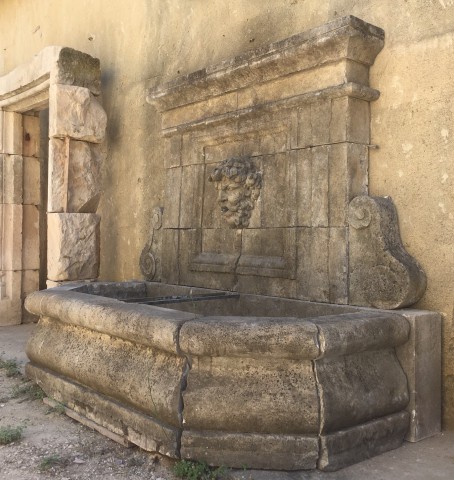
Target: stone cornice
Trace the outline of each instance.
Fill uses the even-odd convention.
[[[355,82],[367,85],[367,75],[363,75],[384,45],[384,31],[353,16],[348,16],[336,20],[325,25],[291,37],[250,51],[218,64],[175,79],[148,92],[147,101],[163,111],[179,107],[191,103],[205,101],[213,97],[271,81],[303,71],[322,67],[326,65],[344,63],[346,82]]]

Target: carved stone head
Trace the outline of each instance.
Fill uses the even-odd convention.
[[[252,161],[249,157],[232,157],[221,162],[216,166],[209,178],[210,181],[214,182],[218,192],[218,203],[221,210],[221,214],[223,218],[231,228],[240,228],[247,227],[256,201],[259,196],[262,182],[262,173],[257,171]]]

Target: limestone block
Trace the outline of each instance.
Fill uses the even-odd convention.
[[[48,278],[54,281],[92,279],[97,277],[99,264],[99,216],[95,214],[75,213],[48,213]]]
[[[371,457],[399,447],[402,443],[408,428],[409,417],[407,412],[401,412],[350,428],[328,435],[321,435],[321,442],[320,457],[318,463],[318,469],[325,471],[335,471]]]
[[[40,159],[35,157],[23,157],[23,203],[31,205],[40,205],[41,201],[41,193],[40,164]]]
[[[67,291],[74,287],[80,289],[80,285],[68,284],[67,288],[63,287],[33,293],[28,296],[25,302],[26,308],[33,314],[55,318],[66,324],[86,328],[100,333],[109,334],[126,341],[162,351],[177,354],[179,349],[177,341],[179,330],[182,324],[195,318],[194,314],[159,307],[124,303],[114,299],[96,295],[89,295],[74,291]]]
[[[360,196],[350,202],[348,215],[350,227],[349,232],[349,304],[389,309],[400,308],[411,305],[420,299],[426,289],[426,278],[423,270],[413,257],[408,254],[402,244],[399,231],[397,213],[391,198]]]
[[[23,204],[23,185],[24,165],[22,156],[16,155],[0,155],[0,159],[3,164],[3,199],[2,203],[9,204]]]
[[[67,406],[80,414],[113,432],[124,437],[144,450],[156,452],[175,458],[177,457],[177,440],[178,430],[136,410],[124,404],[120,404],[109,397],[93,391],[66,378],[29,363],[26,367],[26,375],[40,386],[50,397]]]
[[[23,151],[22,153],[24,157],[40,157],[40,121],[39,116],[23,115]]]
[[[164,162],[164,167],[167,168],[177,167],[181,165],[182,140],[182,136],[177,135],[169,138],[165,139]]]
[[[318,330],[318,340],[320,344],[320,356],[343,356],[370,350],[386,349],[403,345],[408,341],[410,330],[410,325],[404,316],[386,312],[368,310],[363,312],[332,315],[325,315],[308,319],[316,325]]]
[[[181,196],[180,215],[180,228],[196,228],[201,226],[202,216],[202,212],[201,207],[204,188],[204,165],[191,165],[183,168],[182,171]]]
[[[95,213],[99,202],[101,191],[101,187],[100,168],[106,152],[101,145],[97,145],[81,142],[70,142],[69,173],[68,208],[69,211],[85,213]]]
[[[5,290],[6,296],[10,301],[15,301],[21,299],[22,285],[22,271],[15,271],[7,270],[3,272],[3,277],[2,279],[6,286]]]
[[[307,435],[269,435],[252,433],[248,434],[220,432],[205,432],[183,431],[181,442],[181,458],[193,459],[206,462],[210,465],[227,465],[233,468],[248,468],[282,470],[302,470],[315,469],[318,456],[318,437]]]
[[[101,143],[105,137],[106,123],[107,121],[105,112],[100,104],[87,88],[64,85],[51,85],[49,93],[49,109],[50,113],[49,122],[49,136],[58,138],[67,137],[71,137],[72,139],[85,141],[93,143]]]
[[[255,317],[234,317],[224,316],[222,317],[207,317],[189,322],[183,325],[180,332],[180,348],[186,354],[199,357],[246,357],[259,359],[265,357],[296,359],[312,359],[319,356],[318,329],[313,323],[297,318]]]
[[[302,228],[297,231],[298,262],[297,266],[298,290],[297,294],[300,299],[323,302],[347,303],[347,278],[348,266],[346,258],[348,249],[346,228]]]
[[[174,168],[166,170],[165,208],[164,206],[163,224],[164,228],[178,228],[180,220],[180,202],[181,190],[182,168]]]
[[[336,143],[347,142],[363,144],[370,144],[370,105],[368,101],[346,96],[332,100],[332,117],[330,125],[330,143]]]
[[[407,377],[410,399],[407,410],[410,415],[410,427],[405,439],[408,441],[415,442],[439,433],[441,429],[441,412],[442,406],[441,389],[441,317],[438,313],[406,309],[400,312],[411,325],[409,341],[397,348],[397,355]]]
[[[260,166],[256,161],[256,167],[263,172],[264,183],[258,201],[254,208],[253,213],[262,214],[258,216],[260,222],[257,227],[271,228],[272,227],[287,227],[296,225],[296,210],[294,207],[296,203],[297,193],[297,176],[296,172],[297,168],[295,162],[289,160],[289,154],[280,154],[273,156],[264,156]],[[251,216],[250,227],[255,227],[254,223]]]
[[[39,274],[39,270],[22,270],[22,290],[21,297],[23,301],[27,295],[28,295],[35,291],[39,290],[39,280],[40,282]],[[38,321],[39,317],[30,313],[23,307],[22,310],[22,323],[29,323]]]
[[[22,303],[20,299],[11,300],[10,298],[6,298],[0,301],[0,326],[17,325],[21,324],[22,320]]]
[[[23,205],[5,204],[0,206],[3,210],[3,249],[1,261],[2,261],[2,270],[22,270],[22,258],[23,244],[22,239],[23,217]]]
[[[22,115],[16,112],[0,111],[0,153],[4,153],[12,155],[22,155],[22,143],[23,139],[22,120]]]
[[[22,259],[22,268],[25,270],[38,270],[40,267],[40,248],[39,225],[39,211],[37,206],[33,205],[23,205],[23,216],[22,239],[23,244]]]
[[[39,290],[39,270],[22,270],[22,298],[25,299],[25,297],[34,292]]]
[[[297,434],[317,434],[319,429],[319,413],[316,381],[311,360],[303,360],[279,359],[266,357],[260,359],[233,357],[195,357],[187,381],[187,388],[183,393],[184,409],[183,414],[185,427],[195,431],[207,430],[235,432]]]
[[[178,250],[179,244],[179,231],[175,229],[163,229],[162,233],[163,237],[162,246],[162,278],[163,282],[171,284],[179,284],[179,269],[178,265],[179,259],[179,254]]]
[[[306,71],[311,83],[301,85],[298,90],[326,84],[322,83],[329,78],[333,85],[346,82],[363,82],[367,72],[367,66],[372,64],[376,56],[383,46],[385,33],[380,29],[364,22],[352,16],[348,16],[314,29],[251,51],[232,59],[176,79],[169,83],[148,91],[147,101],[156,105],[162,110],[168,110],[183,105],[219,95],[234,88],[240,90],[239,105],[254,105],[257,96],[255,92],[258,78],[262,98],[269,88],[266,82],[270,83],[277,78],[283,81],[269,90],[276,95],[290,95],[294,93],[284,80],[291,82],[292,73]],[[343,73],[328,75],[326,71],[332,70],[336,73],[336,63],[346,63]],[[317,74],[325,67],[324,75],[318,78]],[[351,68],[352,63],[358,63],[358,68]]]
[[[99,95],[101,90],[101,72],[99,59],[94,58],[87,54],[67,47],[60,48],[56,68],[51,71],[52,83],[78,86],[87,88],[95,95]]]
[[[315,371],[319,383],[320,401],[321,433],[329,433],[373,420],[380,417],[401,411],[405,409],[409,400],[406,377],[398,361],[393,349],[368,351],[337,357],[324,357],[315,361]]]
[[[22,323],[22,309],[21,290],[22,276],[20,271],[14,271],[8,270],[6,271],[0,272],[0,283],[2,283],[2,295],[0,299],[0,326],[9,325],[16,325]]]
[[[237,263],[236,272],[242,275],[257,275],[269,277],[284,278],[295,278],[296,254],[296,233],[295,229],[285,228],[255,229],[249,228],[242,231],[242,238],[241,255]]]
[[[32,362],[102,394],[110,397],[157,420],[178,427],[180,423],[179,418],[180,386],[185,369],[186,359],[155,349],[127,341],[111,335],[99,333],[89,329],[63,323],[57,320],[42,317],[36,330],[27,345],[27,354]]]

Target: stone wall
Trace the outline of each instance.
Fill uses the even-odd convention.
[[[160,118],[158,112],[145,103],[146,90],[176,77],[235,56],[255,47],[286,38],[340,17],[352,14],[385,30],[385,45],[370,72],[370,85],[381,92],[381,97],[371,105],[371,143],[380,147],[370,151],[369,176],[370,195],[390,195],[397,206],[404,246],[422,265],[428,277],[428,289],[417,307],[440,311],[444,318],[444,417],[446,426],[454,427],[454,336],[452,323],[454,302],[454,260],[452,242],[454,227],[453,166],[450,156],[453,145],[452,113],[454,108],[453,84],[451,80],[454,21],[454,3],[450,0],[422,0],[397,3],[389,0],[334,0],[327,2],[312,0],[264,0],[242,1],[173,0],[154,2],[135,0],[133,9],[121,0],[92,2],[87,1],[5,0],[0,4],[0,74],[6,73],[48,45],[65,45],[88,53],[100,59],[103,73],[103,103],[109,119],[108,131],[109,151],[103,170],[103,195],[98,211],[101,215],[101,278],[116,280],[141,277],[138,261],[144,245],[148,242],[153,209],[164,204],[164,143],[160,137]]]

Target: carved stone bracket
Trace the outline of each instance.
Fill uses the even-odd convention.
[[[349,304],[389,309],[401,308],[411,305],[420,299],[426,289],[426,277],[424,271],[415,259],[409,255],[402,244],[399,231],[397,212],[391,197],[380,197],[358,196],[350,202],[348,216],[350,226],[349,241]]]
[[[151,221],[150,238],[141,253],[139,263],[140,269],[142,274],[146,280],[150,281],[154,279],[156,275],[157,269],[157,261],[156,256],[153,252],[153,244],[155,237],[155,231],[160,229],[162,225],[162,213],[163,209],[161,207],[157,207],[153,209]]]

